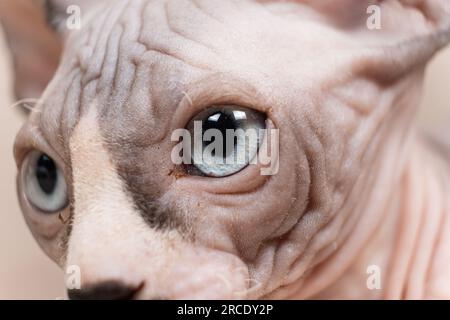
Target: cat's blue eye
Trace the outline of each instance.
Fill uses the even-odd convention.
[[[64,176],[54,160],[44,153],[33,151],[27,157],[24,163],[22,171],[22,182],[27,200],[35,207],[39,210],[45,213],[52,213],[60,211],[66,207],[68,203],[67,186]]]
[[[257,154],[262,141],[265,135],[266,121],[266,115],[253,109],[230,105],[213,106],[201,112],[190,121],[187,127],[190,133],[191,139],[191,153],[192,165],[196,168],[204,175],[214,177],[223,177],[232,175],[247,167]]]

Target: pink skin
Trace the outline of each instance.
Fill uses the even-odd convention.
[[[20,169],[30,150],[41,150],[55,159],[66,176],[72,208],[55,215],[44,215],[28,203],[19,174],[19,196],[28,225],[44,251],[63,268],[75,264],[81,267],[83,287],[114,280],[139,288],[134,298],[391,298],[450,298],[450,265],[449,169],[443,155],[419,134],[412,123],[420,96],[424,66],[436,51],[450,41],[450,8],[447,0],[415,1],[381,1],[383,29],[370,32],[366,27],[366,9],[373,1],[350,0],[302,1],[137,0],[133,1],[96,1],[95,7],[84,4],[83,30],[66,34],[65,49],[59,69],[42,96],[43,104],[37,107],[18,136],[14,153]],[[275,176],[261,176],[257,166],[251,166],[232,176],[219,179],[170,173],[175,169],[170,160],[170,134],[207,106],[220,103],[243,105],[267,113],[273,125],[280,129],[280,170]],[[183,228],[160,230],[147,225],[137,211],[120,175],[119,164],[134,164],[154,199],[172,213]],[[378,265],[382,272],[381,290],[367,289],[367,266]],[[146,145],[125,153],[119,141]]]
[[[18,99],[21,99],[39,96],[45,88],[51,78],[58,64],[59,57],[61,50],[61,43],[46,26],[40,7],[36,2],[28,1],[15,1],[8,0],[0,2],[0,22],[8,40],[11,45],[10,48],[14,58],[15,78],[15,94]]]

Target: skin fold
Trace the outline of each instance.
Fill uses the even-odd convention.
[[[65,48],[57,71],[17,138],[14,154],[19,168],[18,194],[27,223],[42,249],[63,268],[76,264],[81,270],[82,288],[94,288],[102,284],[116,282],[135,289],[133,299],[235,299],[239,298],[290,299],[405,299],[450,298],[450,256],[449,175],[448,154],[422,137],[413,122],[420,97],[425,64],[436,52],[450,41],[450,6],[447,0],[413,1],[360,1],[146,0],[110,1],[81,2],[83,19],[82,30],[61,30]],[[277,175],[262,176],[256,164],[226,178],[211,178],[179,173],[169,157],[174,144],[169,135],[207,107],[218,104],[245,106],[266,113],[274,127],[280,130],[280,166]],[[22,165],[32,149],[44,152],[56,160],[67,180],[71,205],[59,214],[47,215],[38,212],[26,199],[20,177]],[[382,29],[367,30],[367,6],[378,3],[382,11]],[[381,289],[367,289],[367,268],[375,264],[381,269]]]

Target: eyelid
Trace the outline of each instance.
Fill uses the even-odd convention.
[[[234,105],[251,109],[267,114],[269,118],[271,114],[272,106],[268,104],[269,99],[267,98],[249,83],[238,78],[237,79],[220,73],[216,73],[205,78],[195,83],[189,85],[189,89],[183,92],[183,96],[177,106],[172,119],[171,129],[173,130],[185,127],[190,120],[199,113],[213,105]]]
[[[32,152],[37,150],[44,153],[48,154],[56,163],[60,164],[60,168],[66,176],[67,172],[66,171],[70,166],[70,164],[66,162],[65,158],[54,149],[48,142],[40,128],[37,126],[29,124],[31,125],[25,125],[20,131],[16,139],[14,146],[14,154],[17,164],[18,168],[20,169],[27,156]]]

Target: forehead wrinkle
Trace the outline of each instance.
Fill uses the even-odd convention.
[[[109,10],[101,15],[109,17],[101,20],[100,25],[106,29],[95,43],[90,42],[82,48],[86,54],[75,54],[76,57],[84,57],[79,64],[83,66],[82,71],[82,87],[86,88],[86,81],[96,81],[94,93],[104,98],[101,104],[100,115],[109,114],[105,119],[105,126],[111,124],[109,130],[104,130],[110,137],[113,143],[120,144],[124,142],[132,143],[134,139],[130,139],[130,134],[145,136],[134,140],[142,145],[142,141],[149,142],[156,132],[162,133],[153,141],[158,142],[164,135],[162,124],[169,120],[167,116],[163,121],[160,116],[169,113],[167,109],[171,106],[160,104],[172,100],[174,106],[175,100],[179,99],[187,82],[186,78],[196,77],[205,72],[192,67],[187,59],[177,60],[170,60],[181,43],[185,45],[187,40],[172,27],[168,29],[172,33],[171,40],[162,43],[161,37],[155,37],[155,30],[149,33],[149,29],[155,21],[151,15],[150,5],[160,3],[156,1],[133,2],[123,10],[114,10],[114,14]],[[135,122],[137,120],[153,118],[151,134],[142,134],[146,128],[149,132],[149,122]],[[90,32],[86,37],[101,29],[91,21],[87,27]],[[132,23],[125,23],[125,18],[137,13],[138,9],[143,9]],[[162,56],[154,51],[154,47],[163,47],[168,56]],[[141,114],[137,114],[136,105],[147,105],[149,109],[147,113],[141,106]],[[186,52],[178,50],[187,57],[198,56],[191,49]],[[189,39],[189,44],[196,43],[196,39]],[[218,57],[210,59],[209,63],[214,63]],[[168,25],[157,25],[158,30]],[[149,97],[145,97],[144,91],[149,91]],[[212,58],[210,54],[202,57]],[[163,80],[160,75],[167,76]],[[178,28],[183,27],[178,22]],[[132,125],[126,125],[125,120]],[[117,25],[121,28],[114,30]],[[120,36],[115,35],[120,31]],[[143,77],[147,72],[147,78]],[[160,7],[165,8],[165,4]],[[147,19],[149,14],[151,19]],[[165,19],[169,19],[165,14]],[[139,128],[135,127],[140,124]]]
[[[83,71],[78,62],[74,60],[70,50],[65,49],[61,58],[59,67],[54,76],[41,97],[40,114],[37,118],[32,116],[29,119],[38,125],[45,136],[51,143],[54,148],[59,150],[60,155],[65,157],[66,161],[70,158],[68,145],[71,133],[79,121],[81,106],[81,96],[83,89],[82,83]]]
[[[104,131],[109,137],[112,142],[120,144],[124,142],[131,143],[136,140],[129,136],[134,130],[134,136],[139,135],[152,124],[152,135],[147,135],[145,141],[153,137],[155,132],[163,132],[162,128],[155,130],[155,126],[162,124],[161,117],[161,110],[164,114],[168,106],[163,104],[178,95],[175,92],[182,82],[186,68],[166,58],[160,56],[151,50],[147,51],[138,39],[142,32],[144,16],[131,23],[125,23],[124,19],[136,11],[144,5],[148,5],[150,1],[132,2],[133,6],[129,6],[119,15],[115,15],[111,18],[104,36],[100,46],[97,42],[91,51],[93,54],[84,56],[83,83],[86,79],[97,80],[95,93],[100,97],[99,114],[105,119]],[[136,120],[147,119],[147,122],[141,124],[140,128],[136,128]],[[160,77],[156,78],[156,74],[167,74],[166,81]],[[105,124],[110,124],[108,131]],[[94,62],[102,60],[101,64]],[[100,51],[99,47],[105,49]],[[154,93],[158,91],[158,96]]]
[[[120,93],[113,87],[112,95],[106,100],[102,94],[98,92],[98,85],[106,67],[112,67],[102,63],[102,69],[97,69],[98,63],[87,63],[81,68],[79,62],[75,69],[72,81],[65,90],[65,98],[59,121],[61,130],[69,133],[68,129],[64,130],[62,126],[69,112],[77,112],[75,126],[79,123],[80,116],[93,107],[87,102],[94,97],[85,97],[86,79],[93,81],[89,83],[93,93],[99,98],[96,105],[98,113],[102,115],[100,127],[102,134],[116,165],[124,157],[142,152],[142,141],[155,144],[161,142],[166,135],[173,112],[184,95],[189,84],[206,71],[200,71],[183,61],[160,55],[151,50],[147,51],[145,55],[139,56],[143,49],[134,45],[138,43],[137,38],[120,36],[119,40],[116,60],[117,64],[113,65],[115,83],[121,84]],[[151,203],[150,199],[146,193],[138,192],[143,190],[134,189],[137,183],[125,178],[128,182],[128,193],[135,195],[135,202],[140,203],[141,211],[148,213],[155,210],[144,207],[143,203]],[[99,43],[93,43],[92,56],[85,56],[85,62],[100,60],[106,61],[103,55],[111,53],[106,47],[104,52],[99,49]],[[130,167],[123,167],[123,177],[130,176],[136,168]],[[78,93],[79,100],[74,103],[69,97],[68,90]],[[146,92],[149,97],[141,104],[143,113],[139,114],[137,106]],[[129,35],[134,28],[126,24],[121,24]],[[153,120],[148,123],[148,108],[152,113]],[[61,74],[58,79],[64,83],[68,83]],[[160,109],[160,115],[155,111],[156,107]],[[145,140],[132,139],[141,136]],[[158,129],[161,134],[155,139]],[[142,120],[139,127],[136,120]],[[126,73],[125,66],[131,68]],[[126,99],[121,98],[125,91]],[[171,42],[169,46],[177,45]],[[148,70],[146,79],[142,75],[146,74]],[[85,110],[79,110],[83,105]],[[111,152],[118,149],[120,152]],[[147,105],[145,101],[151,101]],[[107,37],[112,38],[110,33]],[[156,97],[153,93],[158,92]]]
[[[70,99],[70,93],[66,94],[64,92],[59,95],[64,95],[63,103],[58,103],[59,98],[46,100],[43,107],[42,111],[38,116],[36,126],[49,144],[65,162],[67,166],[70,162],[70,156],[69,143],[70,137],[73,131],[80,119],[79,107],[77,102]],[[69,83],[73,86],[72,82]]]

